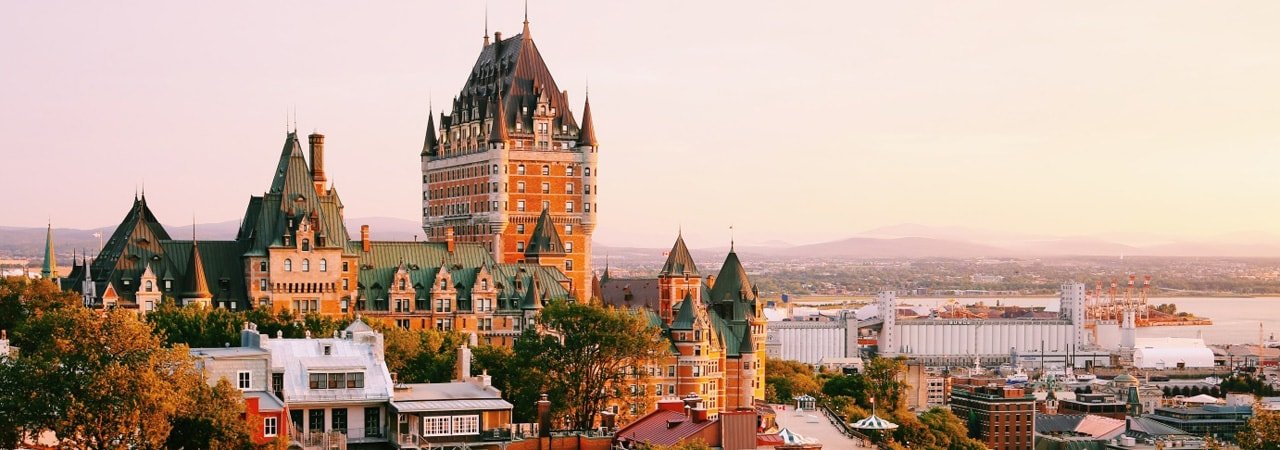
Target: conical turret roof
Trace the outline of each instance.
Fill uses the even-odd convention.
[[[676,241],[668,255],[668,257],[659,274],[670,276],[682,275],[699,276],[696,265],[682,237],[682,234],[679,234]]]
[[[588,95],[586,100],[583,112],[583,119],[578,141],[578,146],[588,146],[597,147],[598,143],[595,135],[590,104]]]
[[[187,271],[188,283],[187,291],[183,293],[183,298],[188,299],[192,298],[203,299],[209,299],[213,297],[209,289],[204,269],[204,265],[201,258],[197,242],[192,242],[192,253],[188,263]]]
[[[748,278],[745,270],[739,260],[735,251],[731,248],[719,272],[711,289],[712,301],[739,300],[745,300],[753,298],[753,287]]]
[[[424,143],[421,155],[433,155],[437,153],[438,143],[438,137],[435,129],[434,118],[434,113],[430,113],[429,118]]]
[[[680,306],[675,319],[670,325],[671,329],[685,330],[689,330],[693,329],[696,315],[695,309],[696,307],[695,302],[690,294],[686,292],[684,299]]]
[[[500,96],[496,102],[496,107],[492,118],[491,133],[489,139],[489,143],[505,143],[510,139],[506,129],[506,118],[505,109],[503,106],[503,101]]]
[[[43,278],[50,279],[59,278],[53,239],[51,224],[48,225],[44,258],[41,274]]]
[[[566,253],[563,243],[551,219],[547,209],[543,209],[539,217],[536,225],[530,238],[529,244],[525,253],[528,256],[563,255]]]

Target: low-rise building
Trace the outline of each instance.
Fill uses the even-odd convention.
[[[1155,409],[1152,414],[1145,417],[1184,431],[1195,436],[1211,436],[1218,439],[1232,440],[1234,436],[1254,414],[1252,406],[1205,405],[1197,407],[1160,407]]]
[[[958,417],[967,422],[970,437],[983,441],[990,448],[996,450],[1031,450],[1033,446],[1033,437],[1035,429],[1035,396],[1022,388],[1004,385],[1003,380],[972,378],[957,378],[953,380],[950,401],[952,410]]]
[[[233,386],[242,391],[246,409],[246,417],[254,431],[253,439],[256,444],[263,444],[289,433],[288,411],[276,390],[281,387],[281,383],[271,384],[270,353],[262,348],[238,347],[226,347],[222,348],[194,348],[189,351],[195,360],[195,367],[210,385],[215,385],[224,378]]]
[[[512,438],[511,428],[512,404],[502,399],[500,391],[492,386],[490,376],[486,373],[474,377],[470,375],[471,350],[465,345],[458,349],[457,378],[451,382],[407,384],[395,386],[391,409],[397,420],[391,431],[393,441],[400,449],[439,448],[495,449],[504,447]]]

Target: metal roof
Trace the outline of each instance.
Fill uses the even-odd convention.
[[[491,410],[509,410],[513,408],[513,404],[501,399],[469,399],[467,400],[429,400],[407,401],[393,401],[392,404],[398,412],[423,412],[446,411]]]

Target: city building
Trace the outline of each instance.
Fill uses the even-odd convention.
[[[907,385],[905,400],[908,410],[921,412],[936,407],[945,405],[948,396],[949,384],[949,377],[944,377],[940,370],[926,367],[917,361],[907,361],[906,370],[899,374],[899,380]]]
[[[669,446],[700,441],[712,448],[720,448],[726,450],[744,450],[757,448],[758,417],[755,410],[746,410],[722,413],[718,416],[711,416],[699,397],[691,396],[683,399],[669,398],[659,401],[655,410],[618,430],[614,438],[620,448],[629,449],[646,448],[650,446]]]
[[[323,166],[324,135],[309,135],[309,164],[296,133],[289,132],[269,188],[262,196],[252,196],[235,241],[174,240],[151,212],[145,194],[134,199],[133,205],[96,258],[77,264],[63,283],[64,288],[79,290],[90,307],[135,309],[142,313],[154,310],[166,297],[182,305],[200,305],[233,309],[263,308],[275,313],[287,310],[297,314],[353,315],[359,313],[369,319],[409,329],[433,328],[477,333],[485,342],[509,346],[547,300],[570,298],[571,282],[558,267],[531,262],[497,263],[480,243],[459,243],[447,235],[443,242],[397,242],[372,240],[369,227],[361,227],[359,239],[349,239],[337,190],[326,184]],[[558,237],[545,214],[540,220],[546,240],[553,243]]]
[[[215,385],[221,380],[225,379],[233,386],[242,391],[246,408],[246,419],[254,430],[253,441],[258,444],[265,444],[281,436],[289,436],[289,415],[282,399],[283,380],[273,379],[270,351],[256,347],[223,347],[221,348],[194,348],[189,351],[194,359],[196,368],[210,385]]]
[[[987,447],[996,450],[1031,450],[1033,446],[1033,437],[1035,430],[1036,400],[1034,395],[1020,387],[1007,386],[1002,379],[956,378],[952,381],[950,401],[951,409],[959,418],[967,423],[970,437],[984,442]]]
[[[604,304],[641,311],[671,344],[671,352],[652,368],[648,389],[656,394],[653,398],[684,398],[691,395],[699,397],[713,419],[723,412],[753,409],[756,401],[764,398],[765,335],[767,327],[756,291],[732,246],[718,274],[703,279],[682,237],[678,236],[668,257],[656,278],[611,278],[607,268],[600,280],[600,298]],[[650,403],[642,412],[657,407]]]
[[[502,399],[500,391],[492,386],[491,378],[487,373],[472,377],[470,370],[472,355],[469,347],[465,345],[458,349],[456,378],[450,382],[395,385],[391,409],[397,421],[392,427],[392,442],[402,449],[431,448],[450,448],[493,449],[504,448],[512,438],[511,427],[512,404]]]
[[[1077,394],[1074,399],[1062,399],[1057,401],[1057,413],[1064,415],[1092,415],[1117,419],[1124,419],[1127,414],[1128,407],[1127,403],[1118,399],[1113,394],[1089,393],[1087,394]]]
[[[502,33],[494,33],[492,42],[486,30],[482,49],[459,94],[452,100],[449,113],[439,115],[439,131],[435,129],[435,116],[429,118],[421,155],[423,228],[429,241],[442,242],[449,239],[450,229],[459,242],[480,244],[500,263],[540,261],[557,265],[570,279],[569,291],[578,298],[592,298],[590,255],[597,210],[597,142],[588,98],[584,95],[581,125],[573,116],[568,92],[560,89],[537,48],[526,17],[522,33],[504,39]],[[553,246],[535,232],[545,210],[560,236]]]
[[[1196,436],[1211,436],[1218,439],[1231,440],[1240,429],[1254,413],[1253,406],[1239,405],[1234,406],[1209,404],[1195,407],[1159,407],[1145,417],[1181,430]]]

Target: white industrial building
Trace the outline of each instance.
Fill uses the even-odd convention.
[[[1133,363],[1135,367],[1147,369],[1192,368],[1214,367],[1214,355],[1211,349],[1207,347],[1202,339],[1190,338],[1139,338],[1135,340],[1133,355]]]
[[[986,364],[1033,361],[1037,364],[1057,366],[1068,365],[1079,367],[1110,364],[1110,354],[1099,351],[1087,351],[1087,337],[1085,327],[1085,299],[1084,284],[1067,282],[1063,287],[1057,311],[1058,317],[1051,319],[975,319],[926,317],[903,319],[897,317],[897,300],[892,292],[881,293],[877,298],[884,324],[878,342],[879,353],[884,356],[907,356],[924,361],[929,364],[952,365],[970,365],[976,357]]]

